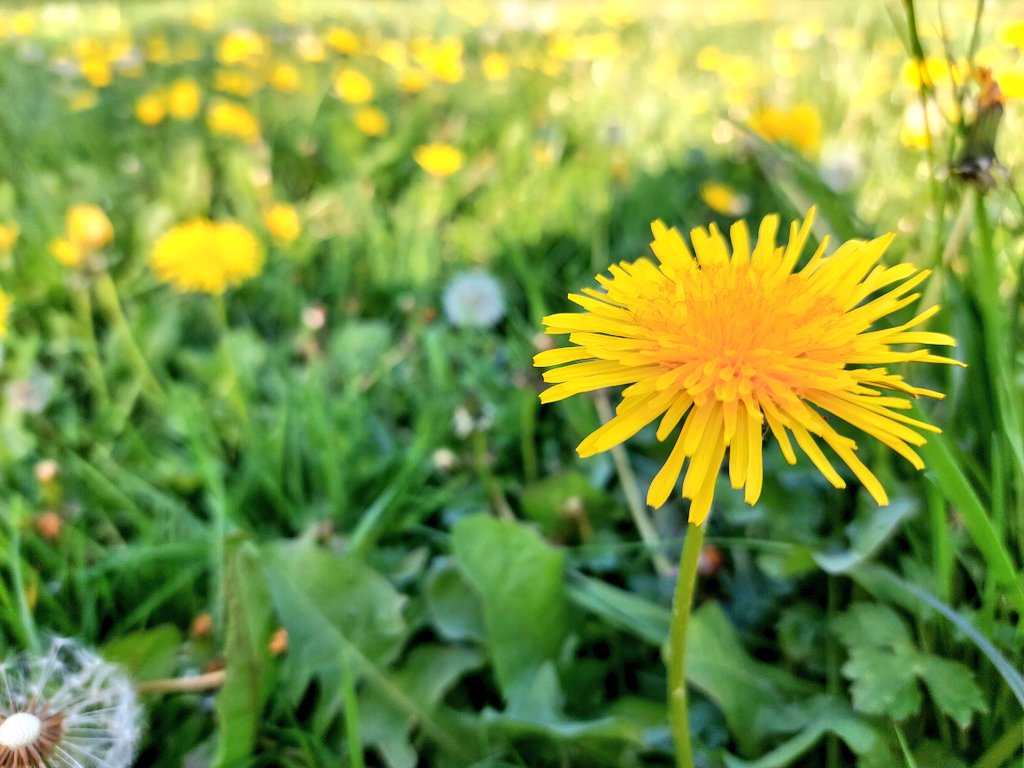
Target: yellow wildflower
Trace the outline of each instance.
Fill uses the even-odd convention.
[[[219,69],[214,73],[213,86],[215,90],[244,98],[250,97],[260,89],[261,83],[252,73],[245,71],[225,69]]]
[[[450,176],[458,171],[463,167],[464,161],[463,153],[456,147],[442,143],[433,143],[419,146],[414,152],[414,158],[417,164],[427,173],[432,176],[442,178]]]
[[[69,240],[85,250],[93,250],[103,247],[111,241],[114,235],[112,224],[103,209],[95,205],[87,204],[79,204],[71,207],[67,212],[65,220],[66,232]]]
[[[6,337],[8,329],[8,323],[12,302],[8,294],[0,289],[0,338]]]
[[[275,65],[272,69],[268,78],[269,85],[278,91],[284,93],[292,93],[298,90],[301,85],[301,75],[297,67],[292,64],[286,62],[282,62]]]
[[[495,82],[500,82],[508,79],[510,72],[510,65],[507,57],[496,51],[490,51],[483,57],[482,64],[482,70],[486,79]]]
[[[66,267],[75,268],[81,266],[84,261],[84,253],[81,247],[77,244],[66,238],[58,238],[51,241],[48,247],[51,254],[57,262]]]
[[[299,36],[295,41],[296,52],[299,58],[304,61],[310,63],[318,63],[323,62],[326,58],[326,53],[324,45],[322,41],[314,35],[308,33]]]
[[[816,151],[821,145],[822,127],[821,118],[814,106],[809,104],[800,104],[788,110],[773,108],[763,109],[752,117],[749,124],[752,130],[768,141],[789,143],[802,152],[810,154]]]
[[[145,125],[151,126],[158,124],[164,120],[167,111],[165,94],[158,92],[152,92],[143,95],[136,100],[134,111],[137,119]]]
[[[352,31],[346,28],[336,27],[332,27],[324,34],[324,42],[329,46],[340,53],[349,54],[357,52],[360,47],[360,42],[358,36]]]
[[[335,92],[343,101],[353,104],[362,104],[370,101],[374,94],[374,87],[372,82],[364,73],[352,68],[344,68],[336,76],[333,83]]]
[[[1024,49],[1024,19],[1018,19],[1002,25],[997,34],[999,41],[1006,45]]]
[[[79,64],[79,68],[82,75],[89,84],[94,88],[104,88],[110,84],[112,77],[112,71],[109,61],[101,55],[95,55],[82,60]]]
[[[285,203],[278,202],[270,205],[263,212],[263,222],[268,232],[274,239],[284,243],[290,243],[297,239],[301,232],[301,224],[299,216],[294,207]]]
[[[702,185],[700,189],[700,196],[707,206],[717,213],[722,215],[736,217],[745,215],[748,211],[750,206],[749,198],[738,192],[730,186],[720,182],[709,182]]]
[[[219,222],[197,218],[173,228],[157,240],[150,254],[150,263],[159,279],[181,292],[199,292],[218,296],[227,289],[259,274],[262,268],[263,256],[259,243],[253,234],[238,222]]]
[[[17,223],[13,222],[5,225],[0,224],[0,253],[4,253],[9,252],[17,241],[20,235],[20,228]]]
[[[754,249],[746,224],[741,221],[731,227],[732,252],[716,226],[691,231],[692,252],[676,230],[654,221],[652,250],[660,265],[645,258],[612,266],[610,277],[597,276],[604,291],[588,289],[568,297],[586,311],[555,314],[543,319],[548,334],[569,334],[571,346],[538,353],[534,365],[554,368],[543,375],[552,386],[540,395],[543,403],[611,386],[627,385],[614,418],[583,440],[576,451],[585,458],[618,445],[652,422],[660,421],[656,436],[662,442],[683,425],[665,464],[648,487],[647,503],[658,508],[670,497],[688,459],[681,492],[690,501],[689,522],[700,525],[709,513],[720,468],[727,451],[730,485],[744,489],[744,501],[754,505],[762,490],[762,440],[766,427],[773,433],[788,464],[798,461],[789,434],[827,480],[838,489],[847,485],[820,447],[819,440],[831,448],[880,506],[889,502],[881,483],[856,455],[858,444],[835,429],[829,418],[845,421],[895,451],[920,470],[924,464],[912,447],[926,442],[920,431],[939,432],[937,428],[904,415],[910,396],[942,397],[941,393],[912,386],[885,366],[913,362],[954,363],[925,349],[897,350],[903,345],[956,345],[949,335],[913,330],[939,310],[933,306],[908,322],[874,330],[871,325],[919,299],[913,291],[930,273],[906,264],[885,268],[879,261],[894,236],[846,243],[826,258],[824,242],[798,272],[794,272],[812,227],[813,208],[802,224],[792,223],[788,246],[776,247],[778,215],[763,219]]]
[[[399,77],[399,85],[400,89],[407,93],[418,93],[424,90],[427,86],[429,82],[426,73],[419,69],[415,68],[410,68],[403,71]]]
[[[212,133],[222,136],[229,136],[241,139],[248,142],[255,142],[261,137],[259,121],[246,107],[231,101],[219,99],[211,102],[207,112],[207,123]]]
[[[185,121],[192,120],[198,113],[201,103],[202,94],[199,85],[192,78],[181,78],[172,83],[166,92],[167,110],[171,117],[176,120]]]
[[[220,40],[216,52],[218,61],[225,65],[250,64],[265,53],[265,44],[263,38],[253,30],[245,29],[237,29],[229,32]]]
[[[374,107],[370,106],[359,109],[356,113],[354,119],[355,124],[358,130],[368,136],[380,136],[387,132],[389,125],[388,117],[380,110]]]

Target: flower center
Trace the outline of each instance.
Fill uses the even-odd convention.
[[[13,750],[33,744],[39,737],[42,731],[42,721],[34,714],[27,712],[17,712],[4,719],[0,726],[0,746]]]

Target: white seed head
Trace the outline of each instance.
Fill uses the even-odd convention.
[[[458,274],[446,286],[442,299],[444,312],[449,322],[456,326],[476,328],[491,328],[504,317],[506,309],[504,293],[500,284],[491,274],[483,270],[476,270]]]
[[[16,749],[33,744],[39,737],[42,730],[42,722],[37,716],[28,712],[17,712],[6,718],[0,725],[0,746],[10,749]]]

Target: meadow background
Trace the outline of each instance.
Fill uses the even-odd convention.
[[[913,382],[948,394],[917,407],[944,430],[921,451],[929,468],[919,473],[879,446],[864,446],[893,503],[880,510],[856,484],[836,492],[806,460],[791,468],[769,444],[763,496],[754,508],[721,487],[711,516],[690,640],[691,714],[699,765],[736,767],[999,768],[1023,765],[1024,470],[1021,338],[1023,206],[1011,174],[996,169],[953,174],[979,110],[978,66],[989,66],[1007,101],[996,152],[1003,167],[1020,165],[1024,71],[1024,5],[1006,2],[559,2],[54,3],[0,9],[0,286],[8,298],[1,372],[0,639],[12,651],[44,633],[76,637],[125,665],[143,690],[147,718],[139,766],[671,766],[662,651],[687,509],[682,499],[645,513],[639,499],[667,452],[648,430],[622,450],[579,461],[573,447],[605,418],[614,392],[541,407],[533,354],[549,345],[539,322],[611,263],[645,254],[653,218],[682,229],[776,212],[793,219],[818,205],[815,236],[842,240],[898,232],[887,257],[935,269],[921,302],[944,305],[929,327],[955,335],[966,368],[915,372]],[[257,236],[266,254],[261,274],[220,296],[179,292],[158,280],[147,259],[160,235],[195,216],[235,220]],[[968,161],[992,160],[986,147],[970,146]]]

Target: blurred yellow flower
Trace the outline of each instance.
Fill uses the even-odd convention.
[[[316,63],[323,62],[326,58],[326,52],[323,42],[317,37],[309,32],[298,37],[295,42],[296,53],[301,60],[310,63]]]
[[[943,57],[935,56],[930,56],[919,62],[912,59],[905,62],[901,71],[901,78],[906,85],[913,90],[919,90],[926,86],[948,88],[954,85],[958,86],[963,84],[970,69],[969,64],[963,60],[953,63]]]
[[[388,117],[380,110],[372,106],[359,109],[355,114],[354,121],[357,129],[366,135],[371,136],[380,136],[387,132],[389,125]]]
[[[407,64],[407,54],[405,46],[399,40],[389,39],[385,39],[380,42],[373,54],[380,60],[398,70]]]
[[[414,53],[415,60],[435,78],[440,81],[451,84],[460,82],[464,76],[464,67],[462,59],[463,51],[463,43],[459,38],[447,37],[435,43],[424,40],[419,40]]]
[[[229,32],[219,41],[216,52],[217,58],[224,65],[243,64],[251,64],[256,59],[262,56],[265,51],[265,44],[263,38],[253,30],[247,29],[237,29]]]
[[[254,74],[245,71],[225,69],[219,69],[214,73],[213,86],[215,90],[244,98],[250,97],[260,89],[261,84]]]
[[[399,86],[402,91],[412,94],[421,92],[426,88],[429,83],[426,73],[419,69],[415,68],[410,68],[403,71],[399,77]]]
[[[6,337],[8,329],[9,316],[12,302],[8,294],[0,289],[0,337]]]
[[[49,250],[51,254],[57,262],[66,267],[75,268],[79,267],[84,261],[84,254],[81,247],[67,238],[58,238],[51,241],[48,246]]]
[[[908,148],[924,150],[930,147],[934,138],[939,135],[946,121],[937,105],[934,101],[928,100],[926,110],[917,100],[907,106],[903,113],[900,130],[900,142]]]
[[[809,104],[800,104],[788,110],[769,107],[761,110],[753,115],[749,123],[751,129],[767,141],[789,143],[805,154],[812,154],[821,146],[822,126],[820,115],[814,106]]]
[[[708,182],[701,185],[700,190],[700,197],[710,209],[722,215],[736,217],[745,215],[749,210],[750,202],[748,197],[738,192],[729,185],[719,182]]]
[[[11,250],[18,239],[20,235],[20,228],[17,223],[13,222],[5,225],[0,224],[0,252],[7,252]]]
[[[490,51],[483,57],[482,64],[482,70],[485,78],[493,82],[498,82],[507,80],[510,73],[510,65],[507,57],[499,52],[495,51]]]
[[[110,64],[104,56],[91,56],[80,61],[79,66],[80,71],[85,80],[94,88],[103,88],[110,84],[112,77],[112,72]]]
[[[374,87],[372,81],[364,74],[356,69],[344,68],[336,76],[333,84],[335,93],[345,102],[353,104],[362,104],[370,101],[374,94]]]
[[[276,202],[264,209],[263,214],[263,222],[268,232],[274,239],[284,243],[290,243],[297,239],[301,232],[301,224],[299,216],[294,207],[286,203]]]
[[[172,83],[166,93],[167,110],[171,117],[177,120],[185,121],[193,119],[198,113],[201,103],[201,90],[196,81],[190,78],[181,78]]]
[[[1024,49],[1024,19],[1018,19],[1002,25],[997,34],[999,41],[1006,45]]]
[[[77,204],[68,209],[65,220],[66,233],[70,241],[85,250],[91,250],[101,248],[112,240],[114,234],[112,224],[103,209],[95,205],[89,204]]]
[[[151,37],[146,41],[145,48],[145,56],[147,60],[153,63],[162,63],[167,61],[170,57],[170,48],[167,39],[161,35]]]
[[[1011,68],[1001,68],[996,70],[994,74],[994,78],[1003,94],[1006,98],[1015,100],[1024,98],[1024,69],[1019,64]]]
[[[97,91],[90,89],[84,89],[78,91],[71,96],[69,100],[68,106],[71,111],[76,112],[88,110],[96,106],[98,99]]]
[[[142,95],[135,103],[134,112],[137,119],[145,125],[151,126],[158,124],[164,120],[167,111],[166,106],[166,99],[164,94],[159,92],[152,92]]]
[[[197,218],[173,228],[158,239],[151,250],[149,261],[158,279],[181,292],[197,292],[220,296],[227,289],[259,274],[263,264],[263,253],[255,236],[241,224],[234,222],[219,222]]]
[[[221,99],[211,101],[207,111],[207,125],[215,135],[235,137],[250,142],[256,142],[260,137],[260,125],[255,116],[245,107],[237,103]]]
[[[10,22],[10,29],[15,36],[24,37],[32,35],[36,29],[36,20],[34,15],[30,12],[26,10],[18,13],[14,15]]]
[[[576,35],[562,34],[556,35],[550,44],[548,52],[552,58],[563,61],[575,61],[588,62],[600,59],[612,59],[618,57],[621,53],[621,44],[618,36],[610,32]]]
[[[276,90],[283,93],[292,93],[298,90],[301,85],[301,75],[297,67],[290,63],[282,62],[275,65],[272,69],[268,78],[269,84]]]
[[[329,28],[324,36],[324,42],[329,46],[340,53],[349,54],[357,52],[360,47],[360,41],[358,36],[352,31],[346,28],[336,27]]]
[[[440,178],[448,177],[460,170],[464,164],[464,155],[457,147],[442,143],[432,143],[417,147],[414,153],[415,162],[429,175]]]

